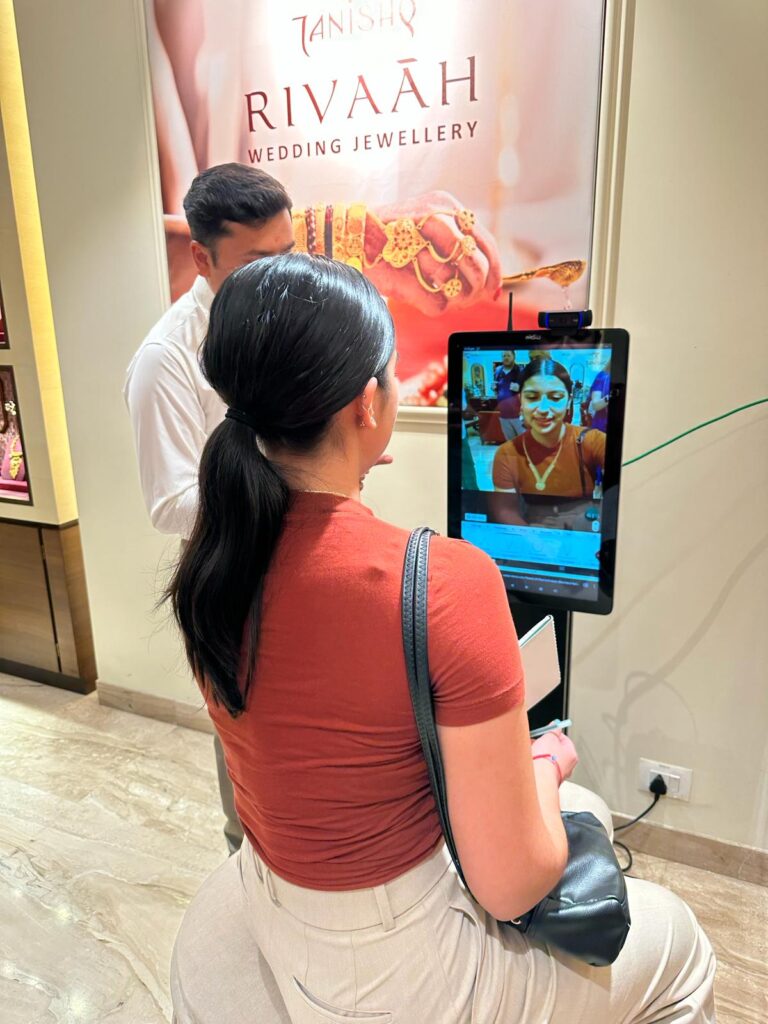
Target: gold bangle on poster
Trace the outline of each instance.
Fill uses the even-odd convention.
[[[307,207],[305,211],[305,219],[307,230],[307,251],[310,253],[316,253],[316,232],[315,213],[313,207]]]
[[[346,220],[345,251],[346,262],[361,271],[364,259],[364,242],[367,214],[366,206],[361,203],[352,203],[349,207]]]
[[[315,204],[314,209],[314,216],[316,235],[315,252],[321,254],[325,254],[325,213],[326,209],[325,204]]]
[[[345,257],[344,243],[347,215],[347,209],[346,204],[338,203],[333,205],[332,236],[332,255],[335,260],[343,261]]]
[[[308,252],[308,238],[306,217],[304,211],[293,211],[292,216],[296,251],[303,252]]]
[[[363,247],[363,264],[366,269],[370,269],[378,265],[383,260],[383,250],[376,254],[373,260],[369,259]],[[385,226],[383,221],[373,212],[368,212],[366,219],[366,226],[369,221],[374,224],[382,235],[385,233]]]

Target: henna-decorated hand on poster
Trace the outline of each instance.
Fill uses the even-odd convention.
[[[493,299],[501,284],[501,267],[499,253],[494,238],[455,197],[446,192],[434,191],[399,203],[372,210],[366,226],[366,274],[382,294],[399,300],[432,317],[445,312],[447,307],[458,309],[471,305],[483,297]],[[395,243],[389,247],[392,252],[387,252],[387,241]]]
[[[497,246],[492,236],[456,198],[446,192],[436,191],[381,208],[369,207],[366,219],[363,270],[382,294],[411,306],[429,316],[437,316],[450,308],[459,309],[471,305],[481,297],[492,299],[501,286],[501,266]],[[189,230],[184,217],[166,214],[164,218],[172,299],[176,299],[193,284],[196,272],[189,251]],[[298,240],[298,249],[306,247]]]

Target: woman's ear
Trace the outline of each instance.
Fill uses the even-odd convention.
[[[356,410],[360,427],[365,427],[376,428],[376,419],[374,407],[374,401],[379,388],[378,380],[374,376],[367,383],[362,393],[358,398]]]

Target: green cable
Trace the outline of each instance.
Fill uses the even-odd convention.
[[[768,402],[768,396],[754,401],[729,411],[714,418],[697,425],[647,451],[628,460],[622,464],[623,468],[639,461],[656,452],[697,431],[740,412],[764,403]]]

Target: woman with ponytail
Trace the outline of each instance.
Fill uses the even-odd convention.
[[[295,254],[264,258],[233,273],[216,293],[201,357],[203,373],[229,409],[203,451],[198,518],[167,594],[224,751],[246,842],[203,886],[188,909],[174,948],[171,979],[175,1024],[378,1024],[615,1021],[711,1021],[712,959],[708,942],[683,902],[653,885],[631,880],[632,932],[611,971],[573,964],[498,923],[527,911],[557,883],[567,855],[559,808],[585,806],[611,825],[605,804],[566,781],[578,759],[570,739],[554,732],[530,744],[519,650],[501,577],[488,556],[464,542],[435,537],[430,553],[428,654],[454,834],[474,900],[462,889],[446,851],[413,716],[401,639],[400,588],[408,532],[378,519],[360,501],[361,480],[389,445],[398,405],[393,327],[385,303],[358,271],[322,257]]]
[[[397,407],[392,323],[380,297],[365,280],[328,261],[297,257],[261,260],[234,272],[214,299],[207,338],[201,354],[202,372],[229,408],[223,422],[213,431],[202,455],[199,479],[199,506],[194,528],[169,591],[193,671],[213,701],[233,715],[243,712],[253,674],[260,628],[263,585],[288,511],[292,484],[297,494],[310,490],[303,483],[323,484],[322,475],[302,469],[327,435],[340,433],[331,429],[333,418],[357,399],[359,408],[347,411],[347,419],[357,417],[362,426],[374,424],[374,404],[378,407],[388,440]],[[377,434],[357,432],[356,458],[362,475],[384,450],[367,459]],[[344,484],[346,498],[359,496],[360,479],[356,469]],[[350,322],[347,309],[355,292],[362,292],[359,319]]]

